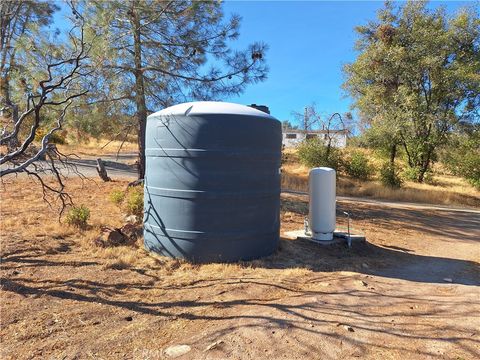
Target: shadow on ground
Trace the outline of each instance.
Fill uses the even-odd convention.
[[[480,285],[480,265],[472,261],[417,255],[404,249],[387,248],[368,243],[354,243],[351,249],[342,244],[324,246],[305,240],[293,240],[282,238],[277,253],[270,257],[252,262],[258,266],[268,268],[276,268],[280,269],[304,267],[316,272],[350,271],[390,278],[427,283],[444,283],[449,282],[466,285]]]

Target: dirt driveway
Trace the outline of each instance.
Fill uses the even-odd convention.
[[[120,215],[104,198],[105,190],[97,187],[78,189],[95,199],[97,208],[92,209],[93,218],[99,219],[90,232],[82,233],[66,229],[41,212],[32,217],[32,211],[42,206],[26,187],[12,194],[1,194],[4,204],[26,199],[34,206],[29,212],[16,210],[2,214],[1,359],[39,358],[72,359],[158,359],[169,358],[165,351],[171,345],[188,345],[179,359],[340,359],[361,358],[380,359],[475,359],[480,357],[480,215],[475,213],[389,208],[373,204],[339,203],[339,214],[347,210],[353,213],[354,227],[365,232],[369,243],[349,249],[343,246],[321,247],[309,242],[282,238],[278,252],[269,258],[238,264],[193,265],[170,259],[149,256],[140,248],[94,249],[90,241],[100,223],[119,221]],[[282,232],[301,228],[307,208],[303,197],[284,195],[282,201]]]

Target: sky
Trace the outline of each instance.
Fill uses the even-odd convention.
[[[267,63],[270,69],[266,82],[249,85],[241,96],[233,96],[224,100],[244,104],[263,104],[269,106],[272,115],[281,120],[293,120],[292,111],[301,112],[305,106],[315,103],[319,112],[326,115],[336,112],[343,113],[349,111],[352,101],[341,88],[343,81],[342,66],[355,60],[354,44],[356,39],[355,26],[362,25],[375,18],[377,10],[383,6],[383,1],[228,1],[224,3],[225,14],[236,13],[242,17],[239,39],[233,44],[240,49],[255,41],[262,41],[268,44]],[[445,2],[435,1],[430,3],[429,7],[445,6],[449,13],[454,13],[460,8],[466,5],[478,5],[478,2],[453,1]]]
[[[354,61],[357,55],[354,49],[356,34],[354,30],[356,26],[365,24],[376,17],[376,12],[383,7],[383,1],[276,1],[258,0],[254,1],[224,0],[223,4],[226,17],[233,13],[242,16],[239,39],[231,44],[234,49],[246,49],[251,42],[260,41],[267,43],[269,47],[266,58],[269,69],[267,81],[248,85],[243,95],[227,97],[222,100],[248,105],[253,103],[266,105],[270,108],[271,114],[280,120],[287,120],[296,123],[292,112],[302,113],[305,106],[315,103],[318,112],[325,116],[336,112],[343,113],[351,110],[352,101],[341,87],[344,80],[342,69],[343,65]],[[445,6],[448,13],[453,14],[464,6],[480,6],[480,0],[470,1],[430,1],[429,8]],[[54,15],[54,27],[65,27],[66,6],[61,6],[61,10]]]

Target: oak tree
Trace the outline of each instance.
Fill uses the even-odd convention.
[[[346,81],[344,87],[355,100],[354,106],[368,119],[372,131],[384,140],[391,149],[391,154],[394,158],[398,144],[404,149],[409,166],[417,173],[416,181],[423,182],[425,174],[430,168],[438,147],[443,144],[461,122],[479,122],[480,92],[480,20],[476,8],[464,8],[454,16],[448,16],[444,8],[429,9],[426,2],[410,1],[400,7],[389,3],[379,12],[377,20],[356,28],[360,38],[355,46],[360,53],[354,62],[345,66]]]

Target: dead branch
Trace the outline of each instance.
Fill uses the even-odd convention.
[[[73,26],[68,35],[73,45],[69,54],[61,58],[55,58],[51,53],[38,59],[45,59],[45,77],[37,82],[37,86],[32,86],[28,88],[37,88],[36,93],[27,95],[24,110],[13,123],[12,129],[2,128],[0,135],[0,145],[9,144],[12,139],[17,139],[28,125],[30,129],[14,147],[9,146],[7,153],[0,157],[0,178],[10,175],[24,174],[40,184],[44,199],[51,208],[54,202],[60,206],[60,217],[66,207],[72,204],[72,198],[65,190],[65,178],[72,173],[84,178],[78,171],[75,165],[69,161],[73,156],[61,153],[51,141],[52,135],[61,129],[64,123],[67,111],[75,99],[85,95],[88,90],[84,90],[81,85],[80,80],[92,72],[87,69],[86,60],[88,56],[88,47],[84,39],[84,18],[77,15],[78,22]],[[39,133],[39,129],[48,127],[44,119],[46,111],[58,114],[54,125],[50,127],[41,140],[38,149],[35,144],[35,140]],[[74,14],[78,14],[73,3],[69,3]],[[18,108],[19,104],[13,104]]]

